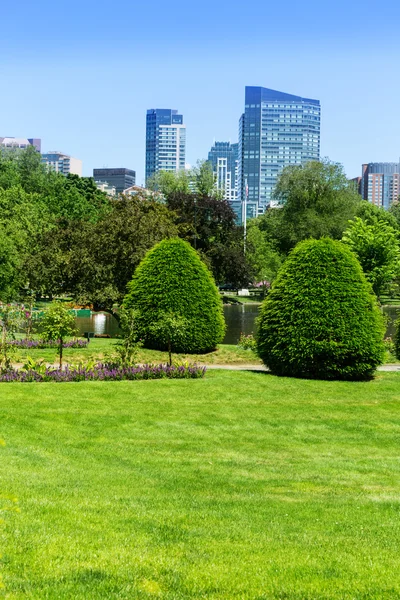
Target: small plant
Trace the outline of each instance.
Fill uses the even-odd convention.
[[[256,349],[257,345],[256,340],[252,334],[246,335],[242,333],[241,332],[240,337],[238,343],[238,347],[239,347],[245,350],[249,350],[256,351]]]
[[[37,372],[42,374],[45,373],[46,369],[47,368],[45,363],[44,360],[40,359],[38,360],[33,358],[27,355],[26,360],[21,369],[28,372],[33,370]]]
[[[68,305],[66,306],[60,302],[53,302],[47,310],[41,322],[42,332],[43,338],[46,340],[56,340],[58,344],[57,348],[57,352],[59,356],[59,366],[62,370],[62,363],[64,340],[67,336],[70,336],[76,333],[75,324],[75,318]]]
[[[153,334],[159,338],[162,342],[166,344],[169,356],[169,365],[172,366],[172,352],[176,347],[180,348],[184,348],[185,344],[185,339],[188,329],[188,320],[183,317],[172,312],[167,313],[160,313],[158,321],[152,325],[150,329]]]
[[[396,358],[396,347],[395,343],[392,338],[392,337],[389,336],[384,339],[384,342],[385,350],[388,356],[386,357],[390,360],[392,360]]]
[[[11,304],[1,306],[0,311],[0,327],[1,331],[0,348],[0,367],[3,369],[8,369],[11,365],[12,359],[15,358],[16,348],[10,345],[10,340],[14,338],[14,334],[18,329],[20,322],[21,314],[19,309]]]
[[[110,366],[121,367],[131,367],[136,366],[139,350],[142,346],[142,342],[138,335],[136,324],[138,311],[131,308],[122,307],[119,313],[120,321],[119,323],[122,334],[121,340],[114,345],[114,351],[105,358],[105,363]]]

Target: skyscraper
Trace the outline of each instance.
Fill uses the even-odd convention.
[[[153,174],[161,170],[176,172],[185,169],[186,137],[186,128],[183,122],[183,116],[179,114],[177,110],[165,109],[152,109],[147,110],[146,123],[146,183]]]
[[[278,175],[285,166],[302,164],[312,160],[320,160],[320,104],[318,100],[309,99],[261,87],[245,87],[245,110],[239,121],[239,151],[238,184],[240,201],[245,199],[247,181],[247,217],[261,215],[268,206],[276,205],[272,198]]]
[[[102,168],[98,169],[93,169],[93,177],[96,182],[102,183],[106,182],[110,186],[114,186],[117,193],[121,193],[125,190],[135,185],[136,181],[136,172],[132,170],[124,168]]]
[[[231,144],[230,142],[215,142],[208,154],[208,161],[211,163],[216,179],[217,188],[224,191],[224,197],[231,205],[239,221],[241,217],[241,204],[238,199],[237,188],[238,156],[238,143]]]
[[[366,200],[375,205],[383,208],[387,210],[393,202],[399,200],[400,190],[400,163],[370,163],[362,165],[362,173],[360,189],[361,196]]]

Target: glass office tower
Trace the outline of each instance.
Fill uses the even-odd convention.
[[[147,110],[146,123],[146,183],[153,174],[161,170],[172,171],[177,171],[185,169],[186,137],[186,128],[183,122],[183,116],[179,114],[177,110],[165,109],[151,109]]]
[[[276,206],[272,196],[278,175],[285,166],[302,164],[312,160],[320,160],[320,104],[318,100],[309,99],[261,87],[245,87],[245,110],[239,121],[239,149],[238,186],[240,201],[244,201],[247,188],[247,217],[262,215],[266,208]]]

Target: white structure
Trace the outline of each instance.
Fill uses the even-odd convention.
[[[12,149],[24,149],[30,146],[34,146],[39,153],[41,150],[41,140],[38,138],[28,138],[30,139],[25,138],[7,137],[0,137],[0,147]]]
[[[42,154],[42,162],[46,164],[53,170],[62,174],[67,175],[70,173],[82,176],[82,161],[65,154],[58,151],[51,151],[45,154]]]
[[[115,197],[116,195],[116,190],[115,186],[110,186],[107,182],[99,181],[95,181],[95,183],[97,187],[100,191],[105,192],[108,196]]]
[[[232,173],[230,169],[228,169],[228,158],[217,158],[217,168],[215,173],[216,177],[216,185],[218,190],[224,190],[224,198],[229,202],[235,202],[238,196],[237,187],[238,161],[236,161],[235,168],[235,179],[236,180],[232,181]]]

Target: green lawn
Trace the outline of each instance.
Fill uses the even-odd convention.
[[[132,382],[90,382],[74,384],[2,384],[0,391],[0,435],[8,444],[0,449],[0,493],[18,496],[20,513],[4,513],[0,533],[1,570],[4,586],[0,596],[8,599],[63,600],[132,599],[316,599],[359,600],[400,598],[400,374],[385,372],[369,383],[322,382],[277,378],[264,373],[209,371],[203,380],[171,380]]]
[[[177,360],[185,360],[205,364],[262,364],[258,358],[252,351],[244,350],[235,345],[225,345],[221,344],[215,352],[211,352],[207,354],[197,355],[174,354],[173,358]],[[64,349],[63,355],[65,362],[76,362],[91,359],[99,360],[103,359],[106,354],[112,351],[113,347],[117,340],[113,339],[94,338],[85,349]],[[19,350],[15,360],[22,363],[28,355],[36,359],[42,359],[49,363],[53,363],[57,362],[57,354],[55,349],[32,349],[28,350]],[[143,363],[150,362],[159,363],[168,361],[168,353],[159,351],[149,350],[143,348],[139,351],[138,362]]]

